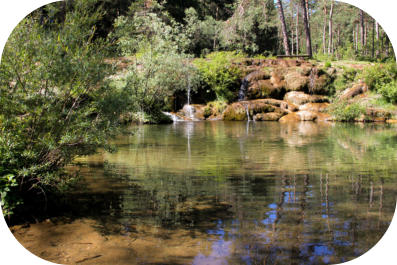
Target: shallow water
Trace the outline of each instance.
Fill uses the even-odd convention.
[[[118,137],[115,141],[118,151],[111,154],[106,152],[78,159],[84,184],[75,194],[76,216],[93,220],[95,229],[107,242],[132,251],[125,263],[152,264],[321,264],[338,263],[350,260],[363,254],[378,242],[390,224],[395,208],[397,183],[397,127],[392,125],[368,124],[319,124],[308,122],[285,124],[274,122],[180,122],[169,125],[145,125],[131,128],[133,134]],[[95,264],[105,263],[107,253],[95,256]]]

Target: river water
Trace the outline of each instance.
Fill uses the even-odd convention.
[[[388,228],[394,213],[397,192],[397,126],[380,124],[320,124],[309,122],[282,124],[275,122],[179,122],[169,125],[146,125],[131,127],[131,134],[120,136],[115,140],[117,151],[113,153],[101,152],[95,155],[77,159],[83,179],[79,190],[75,192],[76,216],[94,229],[106,244],[111,244],[117,251],[89,255],[79,261],[97,264],[109,262],[108,256],[115,252],[118,264],[327,264],[348,261],[363,254],[376,244]],[[74,257],[65,257],[56,261],[70,262]],[[117,255],[122,247],[125,253]],[[52,230],[60,224],[54,224]]]

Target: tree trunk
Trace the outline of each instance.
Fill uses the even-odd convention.
[[[375,21],[376,25],[376,36],[377,44],[376,57],[379,58],[380,52],[380,39],[379,24],[377,21]]]
[[[363,10],[360,9],[360,20],[361,36],[361,49],[362,49],[361,51],[363,54],[364,50],[364,14]]]
[[[323,40],[322,38],[323,44],[323,54],[326,54],[326,38],[327,22],[327,11],[326,0],[324,0],[324,8],[323,6],[324,15],[323,32]]]
[[[334,1],[332,1],[331,4],[330,12],[329,17],[329,39],[328,50],[328,54],[333,54],[333,48],[332,50],[333,42],[333,28],[332,19],[333,15]]]
[[[308,20],[306,7],[305,0],[301,0],[301,2],[303,13],[304,25],[306,36],[306,50],[309,57],[310,58],[312,58],[312,53],[311,36],[310,31],[309,24]]]
[[[356,27],[356,46],[355,49],[357,53],[358,50],[358,41],[359,29],[359,25],[357,22]]]
[[[299,12],[300,14],[299,9],[299,5],[297,5],[296,8],[296,25],[295,29],[296,33],[296,51],[298,55],[299,53],[299,47],[300,49],[299,40]]]
[[[283,40],[283,44],[285,52],[285,54],[289,56],[290,54],[290,50],[288,42],[288,35],[285,20],[283,8],[281,1],[282,0],[277,0],[278,6],[279,15],[282,29]]]
[[[375,58],[375,32],[376,22],[374,19],[374,22],[372,26],[372,58]]]
[[[290,13],[291,17],[290,21],[291,33],[291,54],[295,54],[294,51],[295,47],[294,46],[294,33],[292,29],[293,28],[294,16],[294,8],[292,0],[290,3]]]
[[[386,35],[385,40],[385,51],[386,57],[389,57],[390,52],[389,51],[389,42],[390,42],[388,37]]]
[[[308,0],[305,0],[306,11],[308,23],[309,31],[310,29],[310,14],[309,10],[310,11],[309,9]]]

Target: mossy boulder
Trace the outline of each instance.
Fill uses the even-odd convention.
[[[311,93],[323,95],[329,95],[330,93],[330,91],[329,86],[332,81],[332,78],[326,73],[322,71],[320,71],[320,74],[316,76],[312,77],[309,77],[309,92]]]
[[[247,115],[247,111],[246,107],[239,103],[233,103],[227,107],[223,114],[223,120],[228,121],[241,121],[248,120]]]
[[[284,113],[278,108],[266,103],[260,100],[255,100],[251,101],[243,101],[234,103],[229,105],[226,109],[223,114],[223,119],[227,121],[241,121],[248,120],[247,111],[250,118],[254,117],[257,113],[266,113],[278,111]]]
[[[307,88],[309,82],[309,78],[308,77],[301,74],[297,71],[295,69],[291,69],[293,70],[287,72],[284,77],[285,83],[285,87],[287,91],[305,91]]]

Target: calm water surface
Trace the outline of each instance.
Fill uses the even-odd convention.
[[[118,137],[115,142],[118,148],[117,153],[105,153],[78,159],[84,179],[84,196],[78,197],[82,216],[93,218],[100,222],[102,234],[139,237],[143,227],[149,227],[154,238],[158,238],[157,250],[161,252],[164,247],[162,239],[175,237],[173,244],[181,246],[192,254],[180,256],[176,253],[163,256],[163,263],[182,264],[321,264],[338,263],[350,260],[363,254],[378,242],[390,224],[395,209],[397,173],[397,127],[390,125],[320,124],[305,122],[292,124],[241,122],[182,122],[169,125],[147,125],[130,128],[133,134]],[[151,254],[141,255],[137,262],[144,264],[152,263]],[[181,231],[189,231],[183,238],[175,235]],[[191,245],[183,242],[192,238]]]

